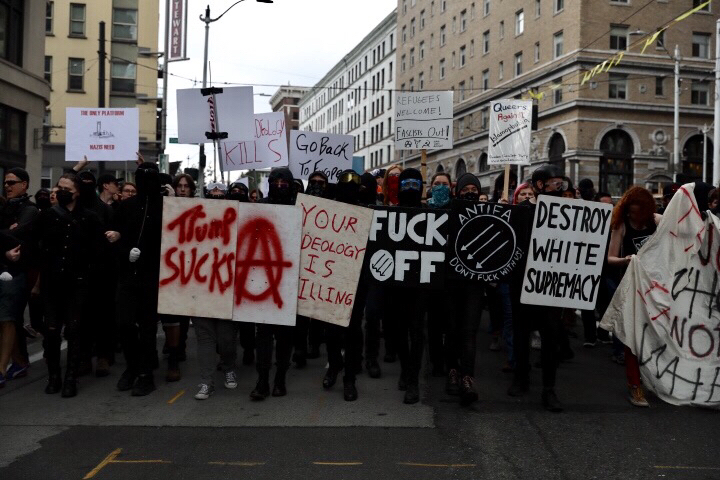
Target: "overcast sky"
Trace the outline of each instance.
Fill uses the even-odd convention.
[[[254,92],[273,95],[280,84],[313,86],[397,6],[397,0],[275,0],[273,4],[257,3],[253,0],[246,0],[234,7],[218,21],[210,24],[209,47],[209,63],[213,82],[225,82],[270,85],[254,87]],[[209,2],[212,18],[216,18],[235,0],[188,0],[188,61],[170,63],[167,130],[169,137],[177,137],[176,89],[201,87],[205,24],[199,18]],[[190,145],[169,145],[167,151],[171,161],[183,160],[182,168],[198,165],[198,148]],[[255,113],[270,112],[269,97],[255,95]],[[161,33],[158,49],[164,49],[163,39],[165,0],[160,0]],[[212,163],[211,143],[206,149],[208,166]],[[198,84],[173,76],[172,74],[197,80]]]

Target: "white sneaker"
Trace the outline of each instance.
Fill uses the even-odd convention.
[[[200,400],[205,400],[209,398],[214,392],[214,387],[211,386],[206,384],[201,384],[199,385],[200,389],[195,395],[195,399]]]
[[[237,382],[236,373],[233,371],[229,371],[225,373],[225,382],[224,384],[225,388],[231,389],[235,389],[237,386]]]

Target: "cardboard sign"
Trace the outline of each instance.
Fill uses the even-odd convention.
[[[137,157],[136,153],[139,149],[139,120],[137,108],[66,108],[66,134],[65,161],[76,162],[82,160],[85,155],[89,161],[134,161]]]
[[[302,213],[301,267],[299,280],[298,301],[298,314],[314,319],[345,327],[349,324],[362,267],[373,213],[371,209],[346,204],[299,193],[295,204]]]
[[[665,401],[672,404],[720,408],[720,359],[718,355],[720,314],[717,303],[720,293],[720,282],[717,260],[720,256],[720,219],[711,213],[703,219],[693,195],[694,184],[686,184],[676,193],[664,213],[655,233],[632,260],[601,322],[601,327],[611,331],[637,356],[643,385]]]
[[[296,318],[300,250],[301,220],[301,211],[294,206],[242,203],[238,203],[238,226],[235,273],[233,320],[245,322],[295,326]]]
[[[608,204],[540,195],[536,206],[531,239],[520,301],[525,304],[540,305],[587,310],[594,309],[598,294],[602,268],[606,253],[612,210],[613,206]]]
[[[492,165],[503,164],[513,164],[530,165],[531,130],[532,120],[532,101],[518,100],[500,100],[491,102],[488,155],[488,164]]]
[[[449,226],[449,211],[443,210],[421,208],[377,207],[374,213],[366,255],[369,259],[368,268],[374,281],[397,286],[440,288],[444,285],[446,249]]]
[[[515,232],[514,224],[519,221],[530,221],[529,208],[522,206],[514,206],[484,202],[476,203],[457,200],[452,203],[451,216],[449,264],[451,276],[471,281],[495,282],[503,280],[509,276],[520,262],[524,254]]]
[[[336,183],[341,172],[347,169],[352,169],[354,148],[353,137],[348,135],[342,135],[292,130],[291,134],[289,151],[290,159],[290,168],[295,178],[306,179],[315,171],[321,171],[325,173],[331,183]]]
[[[436,92],[397,92],[395,102],[395,149],[400,150],[431,149],[453,149],[453,91],[438,91]]]
[[[158,313],[226,319],[231,319],[233,310],[232,289],[234,277],[237,228],[237,210],[235,202],[193,198],[165,197],[163,201],[163,211]]]
[[[214,133],[227,133],[226,141],[241,141],[254,138],[255,132],[253,102],[253,87],[230,87],[217,89],[221,91],[213,95],[203,95],[201,88],[177,90],[178,142],[182,144],[195,144],[211,142],[207,135]]]
[[[224,171],[271,168],[288,165],[288,155],[287,136],[284,113],[280,112],[259,114],[254,115],[254,135],[251,140],[228,142],[221,142],[221,154]]]

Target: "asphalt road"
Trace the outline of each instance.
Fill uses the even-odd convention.
[[[141,399],[113,389],[123,366],[117,364],[109,378],[82,377],[79,397],[68,399],[43,394],[46,376],[41,360],[35,363],[28,378],[11,381],[0,393],[0,479],[120,479],[217,478],[291,479],[298,478],[359,479],[594,479],[720,479],[720,457],[717,453],[718,411],[672,407],[651,396],[649,409],[634,408],[627,402],[623,368],[609,362],[610,346],[583,349],[578,339],[572,341],[577,358],[560,366],[557,391],[567,410],[561,414],[546,413],[540,406],[540,371],[533,369],[530,395],[518,400],[505,395],[511,376],[501,372],[504,354],[488,351],[489,335],[480,333],[477,376],[480,401],[468,409],[460,406],[456,398],[444,394],[444,378],[425,377],[422,403],[407,407],[396,387],[399,365],[383,364],[384,376],[376,381],[363,374],[357,379],[361,399],[352,403],[343,402],[340,384],[328,392],[321,388],[325,359],[311,361],[304,370],[292,369],[288,382],[289,396],[256,403],[248,399],[256,378],[252,367],[241,367],[238,390],[224,390],[218,373],[216,395],[203,402],[193,399],[197,381],[193,347],[183,367],[184,379],[171,385],[160,379],[164,364],[156,377],[159,390]]]

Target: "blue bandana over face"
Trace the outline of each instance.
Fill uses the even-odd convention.
[[[450,201],[450,188],[446,185],[434,185],[431,190],[431,198],[427,201],[431,206],[440,208],[446,206]]]

